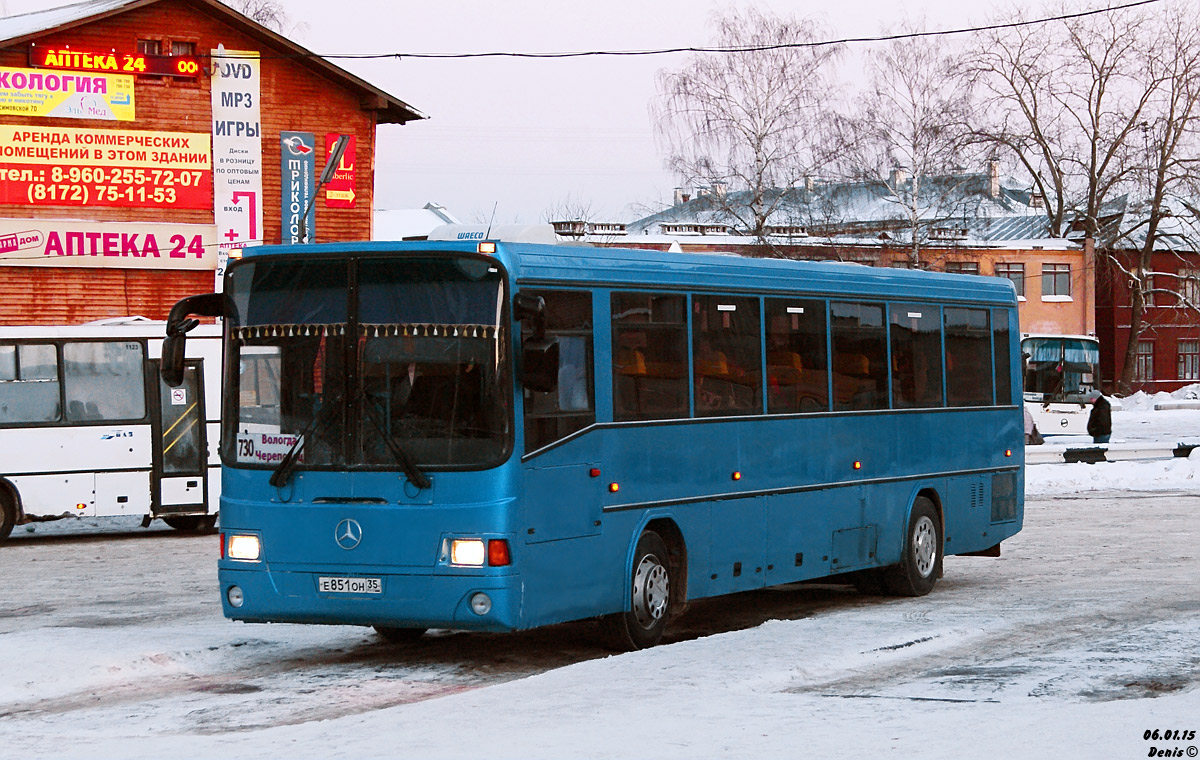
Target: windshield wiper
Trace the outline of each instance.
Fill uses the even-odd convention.
[[[341,396],[337,395],[328,402],[312,419],[284,456],[269,479],[270,486],[279,487],[285,486],[311,434],[316,436],[318,426],[322,433],[335,416],[334,412],[341,410],[343,406]]]
[[[378,410],[364,391],[361,395],[362,405],[382,439],[410,482],[422,490],[430,488],[432,484],[429,478],[419,467],[411,455],[386,433],[377,415]]]

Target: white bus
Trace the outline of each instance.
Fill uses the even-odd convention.
[[[16,525],[73,517],[142,515],[144,527],[157,517],[178,530],[205,531],[215,526],[219,500],[219,462],[215,445],[219,431],[221,346],[219,327],[203,325],[194,331],[200,339],[188,342],[184,384],[174,389],[161,382],[158,369],[166,324],[132,316],[75,326],[0,327],[0,503],[0,541],[7,539]]]
[[[1022,336],[1021,345],[1023,364],[1025,407],[1031,414],[1040,433],[1044,435],[1084,435],[1091,408],[1086,399],[1087,392],[1100,389],[1099,354],[1099,341],[1093,336],[1069,335],[1027,334]]]

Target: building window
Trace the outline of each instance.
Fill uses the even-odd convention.
[[[1154,372],[1154,340],[1138,340],[1136,361],[1135,378],[1136,381],[1152,381],[1155,379]]]
[[[1195,308],[1200,306],[1200,270],[1192,269],[1182,269],[1178,271],[1179,280],[1178,285],[1180,297],[1183,301],[1185,305]]]
[[[136,44],[137,52],[142,55],[152,55],[157,56],[162,54],[162,41],[155,39],[139,39]]]
[[[1042,297],[1071,297],[1071,273],[1069,264],[1042,264]]]
[[[1009,279],[1014,283],[1018,297],[1025,297],[1025,268],[1023,263],[997,263],[995,266],[995,275]]]
[[[1178,342],[1178,380],[1200,380],[1200,341],[1194,340],[1187,340]]]
[[[191,41],[172,41],[170,56],[194,56],[196,49],[196,43]]]
[[[951,273],[979,275],[979,266],[978,262],[970,261],[952,261],[945,264],[945,272]]]

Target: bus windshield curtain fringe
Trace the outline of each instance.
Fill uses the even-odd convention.
[[[243,341],[255,339],[278,337],[325,337],[345,335],[347,327],[346,323],[334,323],[332,324],[286,324],[258,325],[234,328],[233,335],[235,340]]]
[[[482,324],[451,324],[418,323],[414,324],[361,324],[361,332],[366,337],[438,337],[491,338],[495,337],[496,327]]]

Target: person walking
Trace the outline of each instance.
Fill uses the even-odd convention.
[[[1089,415],[1087,426],[1087,433],[1093,437],[1093,442],[1097,444],[1106,443],[1110,441],[1112,427],[1111,422],[1111,403],[1097,390],[1091,390],[1087,396],[1087,400],[1094,405]]]

